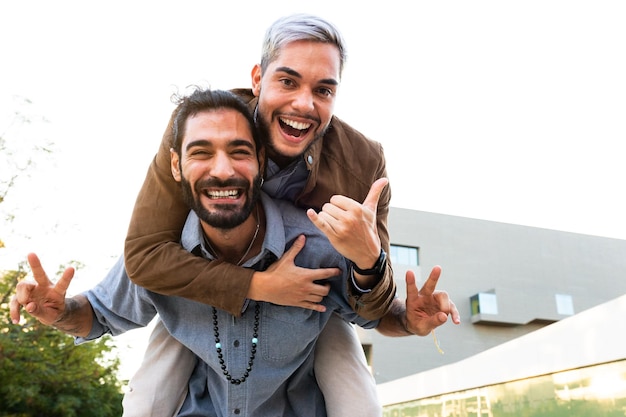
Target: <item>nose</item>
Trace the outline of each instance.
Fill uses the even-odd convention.
[[[231,178],[234,174],[235,171],[230,156],[225,152],[218,152],[213,159],[213,163],[211,169],[211,176],[218,178],[223,179]]]
[[[314,98],[312,92],[306,89],[300,89],[295,95],[292,105],[297,112],[306,114],[314,110]]]

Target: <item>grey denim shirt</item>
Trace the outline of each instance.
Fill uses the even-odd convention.
[[[268,259],[280,258],[296,237],[303,233],[306,237],[305,246],[296,258],[296,265],[308,268],[339,267],[342,275],[328,279],[332,289],[323,302],[328,309],[323,313],[301,308],[280,306],[260,301],[258,342],[252,368],[246,381],[236,386],[225,379],[219,360],[215,341],[212,307],[175,296],[163,296],[134,285],[127,277],[122,257],[103,281],[85,293],[95,312],[94,326],[85,339],[77,338],[78,343],[108,334],[117,335],[132,329],[145,326],[158,314],[168,331],[201,359],[196,367],[190,381],[188,397],[179,416],[231,416],[235,414],[247,416],[267,416],[272,415],[309,417],[322,417],[326,415],[323,398],[313,374],[313,354],[316,341],[331,314],[337,313],[346,320],[367,328],[374,328],[379,322],[364,320],[352,310],[347,300],[347,286],[350,270],[348,262],[334,250],[324,235],[310,222],[304,210],[294,207],[292,203],[280,200],[273,200],[263,193],[262,198],[267,224],[262,251],[243,266],[264,270]],[[246,303],[243,315],[239,318],[217,309],[220,342],[227,369],[235,379],[242,376],[250,360],[255,300]],[[192,211],[186,222],[181,242],[185,249],[211,259],[211,254],[205,250],[202,231],[198,217]]]

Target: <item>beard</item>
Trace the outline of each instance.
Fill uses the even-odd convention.
[[[196,182],[194,194],[192,187],[188,180],[183,176],[181,171],[181,183],[183,198],[185,202],[196,214],[202,221],[213,227],[226,230],[234,228],[242,224],[251,214],[254,207],[260,199],[261,185],[261,175],[259,174],[255,177],[252,184],[242,179],[233,179],[222,181],[212,178]],[[215,211],[210,211],[203,206],[198,196],[202,193],[202,188],[209,187],[241,187],[246,197],[243,207],[236,207],[232,205],[224,204],[215,205]]]

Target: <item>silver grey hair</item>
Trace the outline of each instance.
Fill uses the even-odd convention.
[[[264,72],[272,61],[277,59],[280,53],[281,48],[289,43],[303,40],[333,44],[338,48],[340,56],[340,76],[341,76],[347,56],[347,52],[345,42],[339,30],[331,23],[317,16],[306,14],[293,14],[279,19],[272,24],[266,32],[262,47],[261,66],[261,70]]]

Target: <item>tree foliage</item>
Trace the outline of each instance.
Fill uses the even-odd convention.
[[[121,416],[121,388],[117,378],[119,359],[112,355],[113,346],[108,338],[76,346],[73,338],[40,323],[26,314],[22,324],[14,325],[10,322],[7,303],[14,292],[15,284],[27,274],[22,264],[17,270],[6,272],[0,276],[0,292],[2,299],[0,321],[0,416],[48,416],[52,417],[95,416]]]
[[[108,337],[78,346],[74,345],[74,338],[52,328],[41,324],[35,319],[25,314],[21,324],[15,325],[10,321],[8,304],[18,281],[27,276],[26,263],[20,263],[14,270],[0,271],[0,417],[28,417],[32,416],[63,417],[85,416],[107,417],[120,416],[122,412],[121,401],[122,397],[120,384],[117,378],[119,360],[113,353],[114,346]],[[28,163],[11,170],[0,170],[0,206],[3,202],[10,189],[15,186],[15,179],[29,167],[31,158],[27,157]],[[10,143],[4,135],[0,135],[0,149],[5,157],[12,153]],[[0,254],[3,248],[9,237],[0,235]]]

